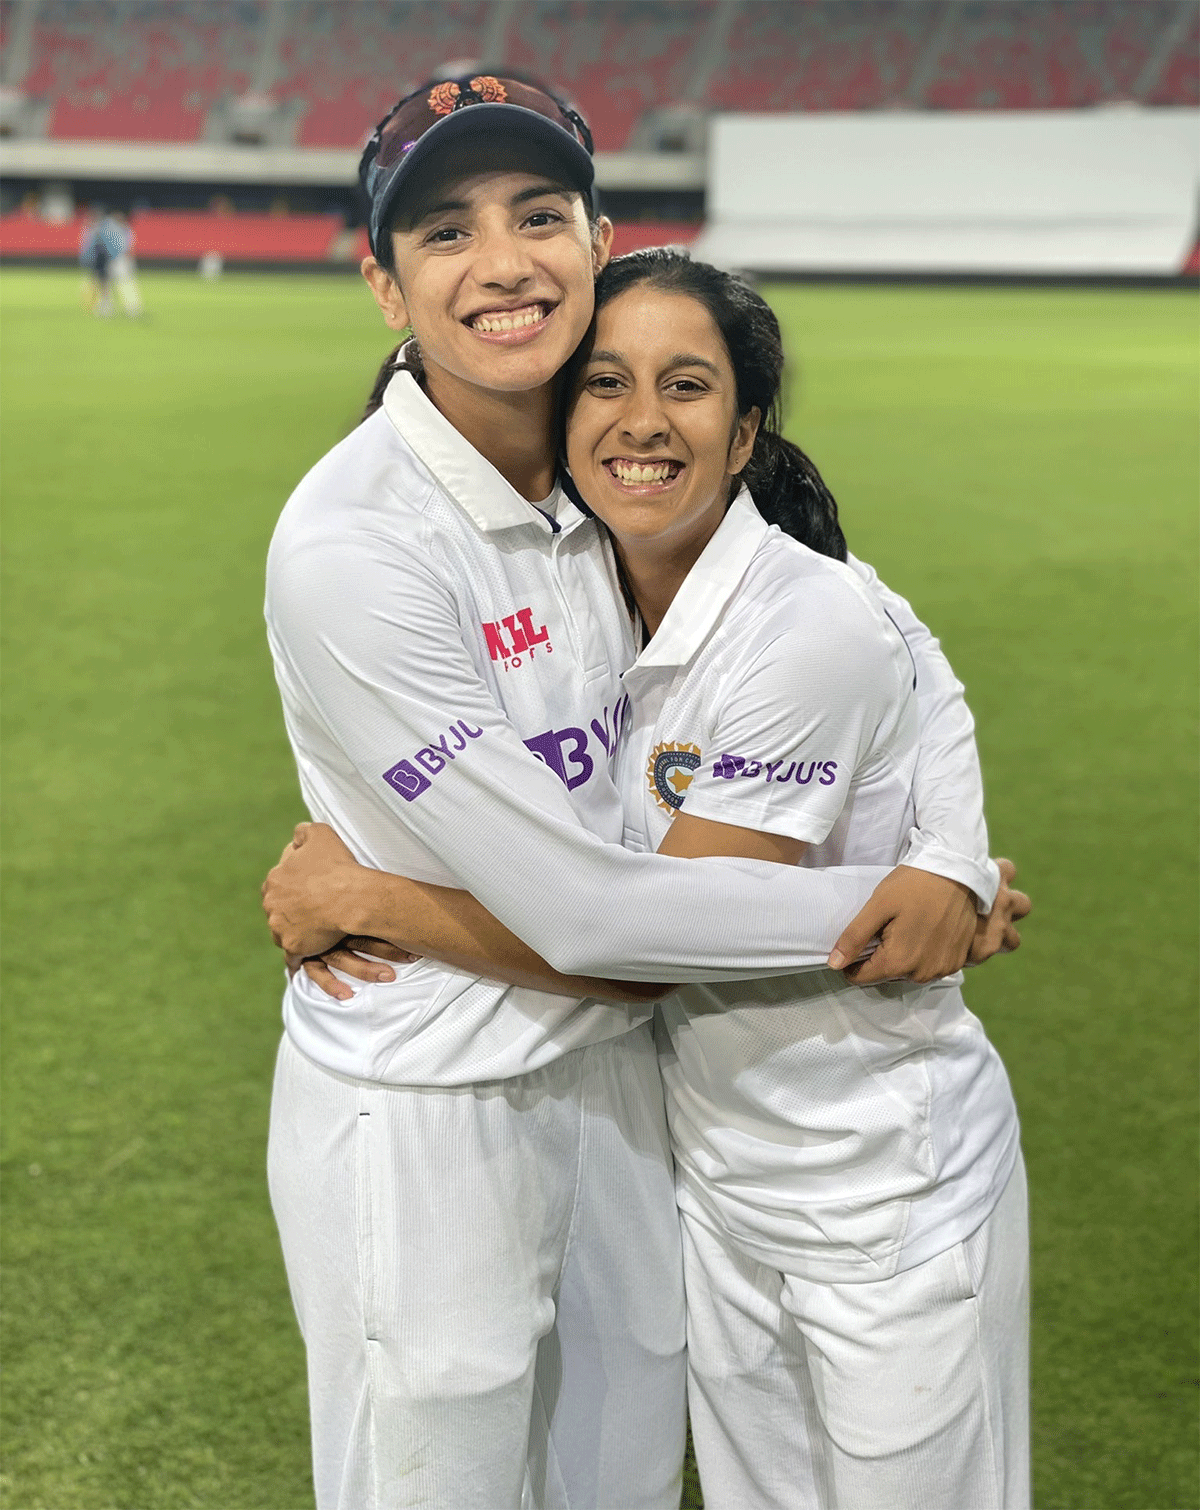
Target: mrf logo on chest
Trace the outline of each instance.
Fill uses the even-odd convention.
[[[551,654],[553,650],[546,624],[534,627],[531,607],[524,607],[495,621],[483,621],[481,625],[491,660],[501,664],[505,672],[521,667],[527,659],[532,660],[539,650],[544,654]]]

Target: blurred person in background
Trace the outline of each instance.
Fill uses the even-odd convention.
[[[121,212],[114,212],[106,219],[111,223],[119,249],[112,259],[110,270],[111,279],[124,313],[131,318],[141,317],[144,313],[136,272],[136,265],[133,254],[136,237],[128,216]]]
[[[144,313],[132,253],[135,235],[128,217],[120,212],[103,210],[97,207],[92,209],[85,219],[79,246],[79,262],[88,275],[88,302],[93,314],[106,319],[114,314],[113,291],[115,285],[123,313],[130,318],[138,318]]]
[[[113,310],[111,292],[111,265],[121,248],[121,239],[101,207],[92,207],[85,215],[79,246],[79,263],[87,275],[86,296],[88,308],[98,317],[111,317]]]

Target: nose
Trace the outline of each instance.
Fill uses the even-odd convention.
[[[485,287],[500,290],[515,291],[530,280],[535,270],[529,247],[525,241],[505,228],[494,230],[482,238],[475,269],[476,280]]]
[[[647,448],[664,443],[670,432],[670,423],[654,385],[636,387],[629,395],[620,419],[620,430],[622,437],[637,447]]]

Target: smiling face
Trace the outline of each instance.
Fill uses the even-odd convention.
[[[400,331],[410,324],[418,340],[431,393],[480,389],[496,393],[524,393],[547,387],[583,337],[593,311],[595,275],[606,259],[611,226],[603,221],[600,239],[593,239],[581,194],[543,174],[505,165],[458,173],[450,161],[438,180],[413,197],[413,217],[391,232],[395,278],[370,257],[362,267],[389,325]]]
[[[736,379],[723,338],[705,306],[689,295],[665,292],[641,282],[609,301],[598,313],[592,352],[582,371],[568,416],[567,453],[571,473],[585,501],[609,528],[626,555],[649,547],[697,557],[722,519],[730,497],[732,478],[743,469],[752,451],[759,418],[757,410],[738,416]]]

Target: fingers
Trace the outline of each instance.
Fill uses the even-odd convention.
[[[838,970],[854,968],[853,964],[881,932],[894,914],[894,910],[881,905],[872,899],[851,922],[839,937],[828,959],[829,967]]]
[[[322,958],[325,963],[361,980],[371,982],[388,982],[396,980],[395,971],[389,966],[374,960],[365,959],[348,947],[340,946],[325,954]]]
[[[911,973],[917,966],[920,955],[921,937],[893,921],[884,926],[880,940],[867,958],[859,958],[846,967],[843,973],[847,979],[857,985],[871,985],[893,980],[914,978]]]
[[[1032,910],[1032,902],[1030,897],[1023,892],[1014,889],[1011,893],[1010,906],[1010,915],[1012,919],[1019,920],[1028,916]]]
[[[1016,874],[1016,865],[1009,859],[1001,857],[995,860],[1001,876],[1002,882],[1005,886],[1010,885]]]
[[[285,854],[289,848],[299,848],[305,843],[313,827],[311,823],[303,822],[296,825],[294,831],[291,845],[285,847]]]
[[[892,972],[895,959],[900,951],[896,941],[892,940],[890,949],[885,940],[876,942],[868,955],[854,960],[842,970],[846,979],[856,984],[873,984],[886,979],[894,978]]]
[[[916,984],[925,984],[954,974],[964,966],[972,950],[971,941],[955,932],[944,929],[931,930],[925,926],[905,926],[900,917],[884,927],[880,944],[868,959],[856,962],[844,970],[846,979],[863,986],[903,980]]]
[[[343,942],[343,947],[388,960],[406,963],[414,962],[419,956],[409,953],[389,941],[368,936],[349,936]]]
[[[890,956],[885,954],[881,962],[877,958],[882,951],[878,951],[868,959],[846,967],[843,972],[846,979],[856,985],[867,986],[899,978],[896,971],[889,962]]]
[[[305,972],[324,993],[338,1000],[344,1001],[352,999],[354,994],[353,989],[338,979],[320,957],[305,960],[302,967]]]

